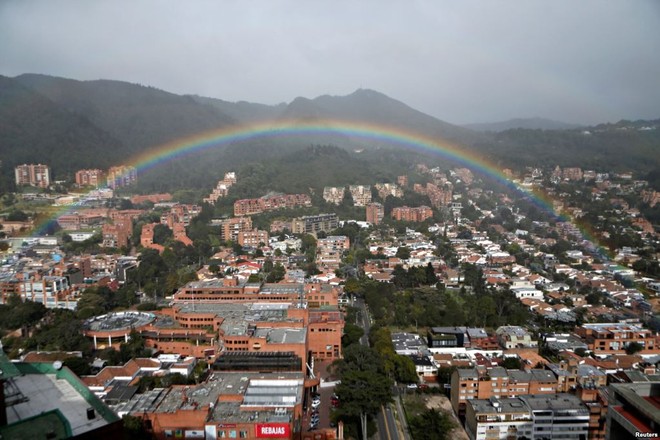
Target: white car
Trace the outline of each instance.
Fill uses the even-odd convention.
[[[320,406],[321,402],[321,400],[319,399],[313,399],[311,404],[311,408],[314,409],[318,408]]]

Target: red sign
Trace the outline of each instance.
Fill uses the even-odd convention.
[[[271,423],[269,424],[256,424],[256,437],[263,438],[290,438],[290,428],[289,424],[281,423]]]

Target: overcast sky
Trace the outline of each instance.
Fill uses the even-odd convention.
[[[433,116],[454,123],[489,122],[518,117],[544,117],[567,122],[592,123],[643,118],[660,118],[660,1],[553,0],[549,1],[445,1],[353,0],[349,1],[265,0],[261,1],[35,0],[0,0],[0,74],[13,77],[22,73],[40,73],[82,80],[115,79],[148,85],[179,94],[197,94],[232,101],[244,100],[269,104],[289,102],[298,96],[346,95],[361,87],[377,90]]]

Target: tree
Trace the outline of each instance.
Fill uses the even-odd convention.
[[[272,270],[268,275],[266,279],[266,282],[271,283],[277,283],[284,279],[285,273],[286,275],[286,270],[282,264],[278,263],[276,264],[275,264]]]
[[[350,323],[346,323],[344,327],[344,334],[342,337],[342,343],[344,350],[349,346],[355,343],[359,343],[360,339],[364,334],[364,330],[360,326]]]
[[[508,357],[503,360],[501,366],[506,369],[519,370],[521,367],[521,363],[519,358],[515,357]]]
[[[407,247],[403,246],[398,248],[396,253],[395,256],[401,259],[406,260],[410,258],[410,249]]]
[[[122,419],[125,436],[127,438],[138,440],[148,440],[152,438],[152,437],[148,432],[145,427],[142,419],[139,417],[128,415],[124,415]]]
[[[638,342],[634,341],[626,345],[625,350],[628,355],[633,355],[643,350],[644,346]]]
[[[342,404],[338,411],[341,417],[359,417],[362,429],[363,440],[367,439],[367,416],[377,413],[382,405],[391,401],[391,391],[392,381],[384,372],[382,359],[374,349],[357,344],[353,344],[344,351],[344,359],[338,361],[338,368],[341,378],[341,382],[336,388],[336,392]]]
[[[412,438],[415,440],[444,440],[450,438],[449,434],[453,430],[454,426],[450,418],[447,414],[431,409],[409,419],[409,426]]]
[[[82,358],[76,357],[71,357],[64,359],[63,364],[67,367],[78,376],[88,375],[91,374],[91,368],[88,362]]]

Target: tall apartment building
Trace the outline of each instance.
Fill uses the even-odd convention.
[[[398,221],[417,222],[422,222],[433,216],[432,210],[430,207],[426,206],[415,207],[413,208],[406,206],[398,207],[393,209],[391,214],[392,218]]]
[[[381,223],[384,217],[384,208],[382,204],[375,202],[367,205],[366,208],[366,221],[374,225],[377,225]]]
[[[238,243],[238,238],[240,233],[250,231],[252,230],[252,222],[251,217],[236,217],[223,220],[219,223],[220,229],[220,238],[223,240],[230,240]]]
[[[16,185],[28,185],[43,188],[47,188],[50,183],[50,173],[48,165],[36,164],[24,164],[15,167],[15,181]]]
[[[385,199],[389,196],[397,197],[399,198],[403,197],[403,190],[395,184],[389,183],[380,183],[375,185],[375,187],[378,192],[378,194],[381,199]]]
[[[259,247],[260,244],[269,244],[269,235],[267,231],[259,230],[255,229],[250,231],[239,231],[237,239],[238,243],[242,246],[255,247]]]
[[[338,205],[342,203],[345,193],[345,187],[324,187],[323,193],[323,197],[326,202]]]
[[[368,185],[350,185],[349,190],[351,194],[353,200],[354,206],[365,206],[372,201],[371,187]]]
[[[409,180],[407,175],[402,175],[397,177],[397,183],[402,187],[404,187],[408,185]]]
[[[205,203],[215,204],[216,201],[220,198],[227,197],[229,190],[229,188],[235,184],[237,180],[235,172],[226,172],[223,179],[219,181],[214,189],[208,197],[204,199]]]
[[[529,394],[556,394],[558,385],[558,379],[550,370],[532,369],[528,371],[507,370],[500,367],[488,369],[481,368],[465,369],[459,369],[454,372],[451,379],[451,401],[454,411],[460,415],[464,414],[466,401],[473,399],[508,398]]]
[[[257,214],[263,212],[286,208],[305,207],[311,206],[311,199],[309,195],[303,194],[274,194],[255,199],[243,199],[237,200],[234,204],[234,215],[239,216]]]
[[[339,268],[342,258],[344,252],[350,249],[350,241],[348,237],[344,236],[329,236],[317,241],[316,258],[316,262],[319,267],[328,271],[334,270]]]
[[[113,189],[130,185],[137,182],[137,171],[134,167],[130,166],[120,165],[122,166],[111,167],[108,172],[107,177],[107,186]]]
[[[103,242],[103,247],[120,248],[128,245],[132,232],[132,218],[129,216],[119,216],[114,219],[112,224],[104,224],[102,228]]]
[[[75,178],[77,186],[91,186],[98,187],[104,185],[106,181],[105,173],[99,169],[83,169],[76,172]]]
[[[322,214],[311,216],[305,216],[293,220],[291,226],[293,234],[303,234],[303,233],[315,235],[319,232],[331,232],[339,227],[339,223],[337,215],[333,213],[329,214]]]

